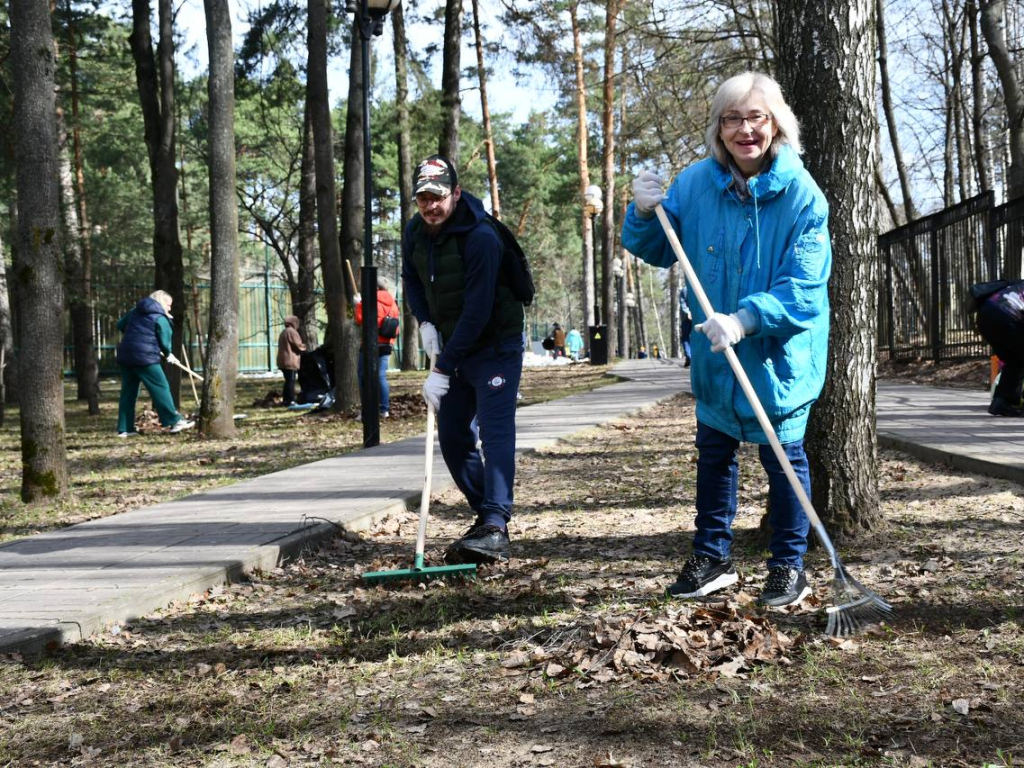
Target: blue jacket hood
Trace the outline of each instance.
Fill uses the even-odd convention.
[[[765,171],[749,180],[751,191],[759,201],[767,201],[784,191],[805,169],[798,154],[790,145],[784,144],[779,147],[777,155]],[[731,188],[735,182],[730,171],[715,160],[711,172],[713,182],[720,190],[724,191]]]

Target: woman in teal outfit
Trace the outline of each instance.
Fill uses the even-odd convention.
[[[122,381],[119,401],[118,436],[124,438],[137,435],[135,427],[135,407],[141,383],[145,385],[151,396],[162,425],[175,433],[194,426],[194,422],[185,419],[176,410],[168,383],[160,362],[164,356],[170,362],[178,362],[172,352],[171,295],[159,289],[140,301],[118,321],[117,327],[124,335],[117,349],[116,357],[122,374]]]
[[[803,441],[809,412],[824,384],[829,326],[828,281],[831,265],[827,200],[800,160],[799,125],[773,78],[746,72],[722,83],[714,99],[705,141],[711,156],[681,171],[664,194],[660,177],[643,171],[634,183],[634,200],[623,223],[622,246],[649,263],[667,268],[677,261],[653,209],[662,204],[715,311],[707,318],[697,302],[691,305],[695,334],[691,339],[693,392],[697,401],[697,448],[696,529],[692,555],[667,593],[678,598],[702,597],[739,580],[731,561],[732,523],[736,513],[738,476],[737,449],[742,440],[760,445],[760,459],[769,477],[771,538],[767,577],[759,602],[770,607],[800,602],[810,591],[802,569],[809,523],[722,351],[732,345],[809,497],[809,469]]]

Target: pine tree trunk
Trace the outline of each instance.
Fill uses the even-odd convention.
[[[602,243],[602,294],[603,318],[607,328],[607,340],[609,360],[613,359],[618,348],[618,323],[615,314],[615,284],[612,266],[615,249],[616,228],[615,223],[615,132],[614,119],[615,53],[616,29],[619,0],[606,0],[606,19],[604,49],[604,75],[602,113],[603,142],[602,157],[603,210]]]
[[[342,353],[345,316],[345,292],[337,225],[333,139],[327,80],[327,6],[325,0],[308,0],[308,58],[307,103],[312,118],[316,172],[316,204],[319,244],[328,322],[325,340],[334,359],[334,377],[336,382],[341,380]]]
[[[353,33],[349,73],[349,85],[344,152],[341,235],[342,258],[349,260],[354,275],[358,275],[364,257],[365,191],[364,177],[363,80],[363,48],[357,27]],[[358,410],[361,404],[357,375],[358,356],[361,345],[361,328],[355,325],[350,312],[346,310],[344,332],[344,378],[339,380],[336,408],[343,411]]]
[[[851,537],[876,525],[879,520],[875,418],[875,366],[877,355],[877,197],[873,179],[878,158],[875,88],[875,4],[873,0],[820,0],[814,4],[798,0],[779,0],[779,70],[783,88],[802,126],[806,166],[829,200],[834,263],[829,288],[832,322],[825,388],[813,409],[807,436],[815,508],[836,538]]]
[[[209,182],[211,229],[211,284],[207,355],[205,361],[200,430],[206,437],[227,438],[235,436],[234,410],[238,349],[239,262],[237,236],[238,225],[235,168],[234,122],[234,75],[230,9],[227,0],[204,0],[209,54],[208,106],[209,114]]]
[[[299,205],[297,293],[293,311],[300,320],[300,334],[310,351],[318,346],[318,330],[316,316],[315,270],[316,264],[316,174],[312,119],[309,105],[307,101],[304,112],[300,174]]]
[[[572,0],[568,7],[573,37],[573,56],[576,80],[577,132],[578,161],[580,180],[580,206],[584,205],[586,191],[590,184],[588,157],[588,133],[581,33],[578,18],[578,0]],[[597,323],[594,310],[595,303],[594,246],[590,215],[583,211],[581,231],[583,244],[583,286],[582,297],[584,324],[584,337],[588,352],[590,347],[589,328]]]
[[[441,103],[443,122],[442,132],[439,143],[439,153],[448,159],[458,168],[459,162],[459,127],[461,112],[460,79],[461,73],[461,43],[463,8],[461,0],[446,0],[445,9],[445,25],[442,70],[442,92]]]
[[[133,29],[129,41],[135,63],[136,76],[144,122],[144,135],[149,158],[153,191],[155,287],[168,292],[172,296],[174,313],[172,348],[177,351],[181,346],[187,309],[184,290],[184,271],[179,229],[175,143],[173,8],[171,0],[158,0],[159,24],[158,62],[154,56],[150,31],[151,19],[149,0],[133,0]],[[166,371],[175,402],[179,402],[180,370],[169,366]]]
[[[11,49],[16,110],[14,122],[17,148],[18,244],[13,274],[18,298],[19,316],[18,347],[32,352],[20,356],[19,384],[30,396],[21,398],[22,501],[31,502],[64,497],[68,483],[65,440],[62,363],[63,343],[62,335],[63,297],[60,266],[62,247],[55,90],[55,61],[49,4],[40,0],[13,0],[10,7]]]
[[[392,14],[394,33],[394,48],[396,83],[396,99],[397,117],[396,136],[398,151],[398,179],[400,198],[400,219],[401,233],[404,238],[405,228],[415,212],[415,204],[412,194],[412,169],[410,123],[407,101],[408,97],[407,74],[407,42],[405,29],[403,4],[399,4]],[[403,290],[402,313],[402,351],[401,370],[417,370],[419,359],[418,324],[412,312],[410,303],[405,299]]]
[[[491,213],[496,218],[501,219],[499,191],[497,177],[495,151],[487,94],[486,79],[486,72],[483,54],[483,43],[479,15],[479,0],[472,0],[473,18],[478,76],[480,91],[483,124],[486,144],[488,173],[491,201]]]

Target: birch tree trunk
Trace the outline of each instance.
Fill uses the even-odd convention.
[[[315,293],[316,247],[316,174],[312,119],[308,100],[304,112],[300,174],[298,240],[297,299],[292,310],[300,320],[300,333],[309,350],[318,347],[318,331],[316,315],[317,298]]]
[[[133,28],[129,41],[135,64],[136,78],[144,122],[144,133],[149,159],[153,191],[155,287],[172,295],[174,312],[172,349],[179,350],[183,337],[185,314],[184,271],[180,239],[177,194],[178,171],[175,162],[174,52],[172,0],[158,0],[159,15],[158,70],[150,33],[151,17],[149,0],[132,0]],[[166,371],[175,402],[179,402],[180,371],[172,366]]]
[[[820,0],[812,4],[797,0],[777,0],[779,19],[779,71],[783,87],[803,128],[805,163],[829,201],[834,263],[829,287],[832,321],[825,388],[813,409],[807,436],[814,505],[835,538],[854,537],[879,522],[875,417],[875,366],[877,355],[877,196],[873,182],[878,157],[875,88],[875,4],[873,0]]]
[[[10,7],[11,59],[13,68],[17,157],[18,239],[13,276],[18,297],[19,316],[18,347],[32,353],[20,355],[19,385],[32,396],[21,397],[20,417],[22,460],[21,498],[25,503],[64,497],[68,485],[63,394],[62,335],[63,295],[60,266],[62,248],[55,90],[55,61],[49,4],[41,0],[13,0]]]
[[[235,168],[234,121],[234,75],[231,18],[228,0],[204,0],[209,56],[208,98],[209,102],[209,183],[211,230],[211,289],[208,345],[205,363],[200,429],[204,436],[219,438],[233,437],[235,433],[234,418],[235,385],[237,376],[239,263],[237,237],[238,225]]]
[[[445,25],[442,70],[442,93],[441,104],[444,123],[439,143],[439,153],[449,159],[458,169],[459,141],[459,127],[461,112],[460,79],[461,71],[461,42],[463,9],[461,0],[446,0],[445,9]]]
[[[334,381],[340,381],[345,313],[345,294],[337,226],[332,126],[328,96],[327,71],[327,6],[325,0],[309,0],[307,48],[308,52],[307,103],[312,119],[316,173],[316,203],[319,245],[328,319],[326,338],[334,361]]]
[[[986,142],[986,131],[984,123],[984,113],[986,101],[983,74],[984,54],[980,52],[978,4],[977,0],[967,0],[966,6],[968,27],[970,38],[971,74],[972,92],[972,114],[973,136],[975,144],[975,167],[979,189],[983,193],[991,190],[991,161]]]
[[[396,83],[396,97],[397,117],[396,136],[398,151],[398,179],[400,198],[400,213],[401,233],[404,238],[405,228],[415,212],[415,205],[412,194],[412,177],[413,169],[411,153],[410,121],[407,101],[408,97],[407,74],[407,41],[405,29],[403,4],[399,4],[392,14],[394,34],[394,48]],[[402,316],[402,351],[401,370],[417,370],[419,357],[418,324],[403,289]]]
[[[486,78],[486,72],[483,54],[483,43],[479,15],[479,0],[472,0],[474,30],[483,124],[485,136],[492,215],[497,219],[501,219],[499,192],[496,167],[495,149],[487,95]]]
[[[988,46],[990,56],[995,66],[1002,88],[1008,121],[1010,161],[1007,200],[1024,196],[1024,91],[1008,49],[1005,33],[1006,0],[982,0],[981,5],[981,27]]]

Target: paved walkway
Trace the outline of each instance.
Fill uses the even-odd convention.
[[[423,436],[313,463],[174,501],[82,524],[0,546],[0,651],[31,650],[81,639],[111,623],[131,619],[256,568],[269,569],[311,541],[334,534],[337,524],[358,531],[389,512],[418,504],[422,483]],[[882,384],[878,396],[878,439],[930,460],[942,459],[962,468],[1007,477],[1024,484],[1024,420],[988,417],[986,393]],[[689,388],[689,374],[674,362],[645,360],[620,363],[613,371],[628,380],[569,398],[519,409],[517,419],[519,452],[537,450],[571,434],[642,409]],[[452,486],[439,451],[435,451],[434,491]]]

